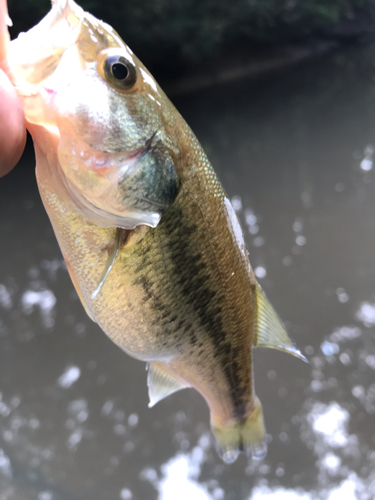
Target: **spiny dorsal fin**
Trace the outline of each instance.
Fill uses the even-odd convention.
[[[157,403],[171,394],[179,390],[190,387],[187,383],[182,382],[171,375],[163,365],[163,363],[157,362],[151,362],[148,366],[148,375],[147,382],[149,390],[149,399],[150,401],[148,406],[151,408]]]
[[[265,295],[258,283],[256,283],[257,318],[257,323],[254,341],[253,344],[256,347],[265,347],[274,348],[291,354],[307,362],[307,360],[295,345],[293,341],[289,337],[280,319]]]

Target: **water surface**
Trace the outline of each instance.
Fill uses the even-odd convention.
[[[185,389],[148,410],[145,365],[128,357],[114,345],[86,315],[71,284],[35,184],[32,152],[28,151],[15,171],[0,182],[0,500],[176,500],[343,499],[372,499],[375,489],[375,444],[374,440],[375,378],[375,190],[373,162],[375,136],[374,46],[366,46],[343,50],[260,80],[239,82],[179,98],[175,103],[201,140],[239,214],[253,266],[261,284],[310,364],[272,350],[255,350],[255,386],[263,404],[269,443],[268,457],[261,463],[250,463],[243,455],[233,466],[224,465],[216,455],[210,435],[208,409],[197,392]]]

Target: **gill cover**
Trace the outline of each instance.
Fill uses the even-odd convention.
[[[165,147],[161,138],[157,134],[146,143],[145,147],[131,154],[127,154],[122,152],[113,154],[101,153],[86,145],[79,149],[69,138],[61,137],[58,148],[58,156],[67,189],[76,206],[89,220],[102,227],[118,227],[129,230],[141,225],[156,227],[164,213],[173,201],[178,187],[178,178],[173,157]]]

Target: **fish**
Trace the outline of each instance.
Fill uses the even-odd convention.
[[[210,410],[210,420],[216,448],[224,463],[233,463],[242,452],[252,459],[263,459],[268,451],[262,407],[254,389],[253,347],[275,348],[306,360],[288,335],[281,321],[259,285],[250,264],[242,230],[234,209],[211,164],[193,132],[145,67],[112,27],[85,11],[72,0],[53,0],[50,12],[34,27],[11,42],[4,68],[16,89],[23,105],[28,129],[34,141],[38,187],[75,288],[88,315],[127,354],[146,363],[150,407],[180,389],[194,388],[203,396]]]

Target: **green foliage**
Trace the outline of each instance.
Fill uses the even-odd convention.
[[[149,65],[163,69],[167,67],[169,72],[173,74],[173,62],[177,67],[176,71],[186,63],[202,60],[219,55],[222,48],[235,47],[237,42],[245,45],[277,43],[299,38],[329,29],[344,19],[352,19],[359,15],[375,18],[375,0],[122,0],[81,0],[82,7],[113,25],[131,47]],[[27,29],[38,21],[49,9],[49,0],[9,0],[9,10],[15,26],[14,33]]]

